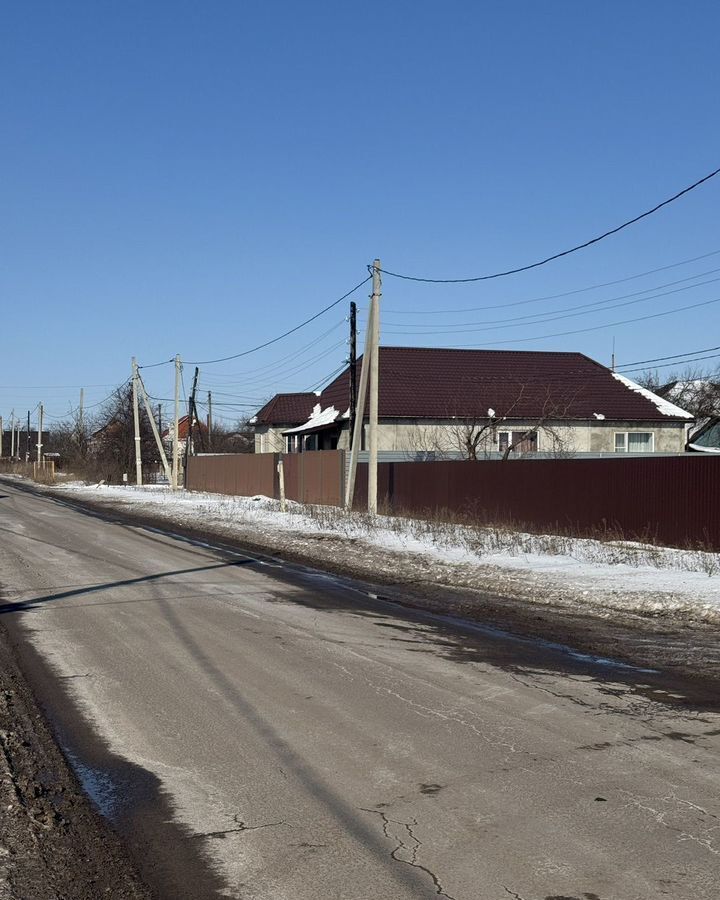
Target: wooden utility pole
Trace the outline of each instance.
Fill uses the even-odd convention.
[[[379,302],[381,294],[381,283],[380,260],[376,259],[373,264],[372,271],[373,278],[372,282],[371,313],[372,324],[371,331],[371,344],[369,414],[368,439],[369,449],[368,472],[368,514],[377,515],[377,483],[378,461],[378,415],[379,393],[378,375],[379,371]]]
[[[171,482],[172,490],[176,491],[178,487],[179,447],[179,424],[181,364],[180,355],[175,355],[175,383],[174,406],[174,424],[172,454],[172,475]]]
[[[78,417],[78,443],[81,448],[85,446],[84,423],[84,389],[80,388],[79,408]],[[84,448],[82,451],[84,455]]]
[[[136,358],[132,357],[132,394],[134,433],[136,480],[136,486],[142,486],[142,466],[141,443],[140,425],[138,395],[138,368]]]
[[[356,357],[357,345],[357,308],[356,304],[353,300],[350,304],[350,339],[349,362],[349,440],[352,442],[357,409],[357,361]]]
[[[188,432],[185,450],[185,463],[184,461],[185,473],[187,473],[189,458],[192,452],[193,430],[194,421],[196,417],[195,399],[199,374],[199,368],[195,367],[192,389],[188,407]]]
[[[38,465],[42,465],[42,443],[43,423],[44,411],[43,404],[39,403],[38,426],[37,456]]]
[[[210,451],[212,444],[212,429],[213,425],[212,416],[212,393],[208,390],[207,399],[208,408],[207,417],[208,448]]]
[[[32,412],[28,411],[27,416],[27,425],[26,446],[25,461],[28,462],[30,461],[30,456],[31,440],[30,436],[31,418],[31,413]]]
[[[371,304],[366,331],[364,352],[363,354],[357,403],[357,413],[352,437],[350,463],[346,488],[345,508],[351,510],[353,505],[358,457],[361,448],[368,381],[370,369],[372,323],[374,312]]]

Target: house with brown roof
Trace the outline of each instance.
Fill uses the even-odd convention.
[[[255,452],[283,452],[286,448],[285,430],[301,425],[307,421],[319,399],[319,394],[314,392],[301,392],[299,393],[281,393],[276,395],[263,406],[248,422],[255,434]]]
[[[535,453],[551,454],[683,452],[692,414],[580,353],[528,351],[464,350],[433,348],[381,347],[379,353],[379,449],[418,455],[478,457]],[[296,418],[310,406],[304,421],[277,428],[275,433],[284,436],[284,442],[265,449],[292,451],[349,447],[350,372],[347,368],[318,395],[278,395],[255,418],[262,423],[269,407],[281,397],[302,397],[301,403],[290,402]],[[362,449],[366,448],[365,424]]]

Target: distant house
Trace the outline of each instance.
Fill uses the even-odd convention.
[[[379,449],[417,455],[457,455],[473,458],[497,455],[544,453],[550,454],[683,452],[693,415],[582,354],[532,351],[502,351],[393,347],[379,348]],[[259,452],[283,449],[287,452],[349,447],[349,372],[347,368],[319,394],[278,395],[252,419],[257,439],[273,431],[273,444],[260,442]],[[276,416],[273,410],[287,407],[288,411]],[[366,448],[366,425],[362,436],[362,449]]]
[[[255,433],[255,453],[280,452],[285,449],[286,443],[283,434],[286,430],[302,424],[307,421],[319,399],[319,394],[314,392],[303,392],[301,393],[284,393],[278,394],[265,404],[248,423]]]
[[[193,423],[193,430],[191,451],[196,452],[201,451],[207,447],[207,426],[203,421],[195,419]],[[189,434],[190,428],[190,417],[186,415],[178,419],[178,444],[180,456],[184,455]],[[174,429],[174,420],[162,433],[162,439],[166,452],[170,452],[172,448]]]
[[[681,406],[685,406],[695,414],[696,421],[687,433],[687,450],[691,452],[720,453],[720,383],[717,377],[711,378],[703,378],[674,380],[657,389],[657,394]]]

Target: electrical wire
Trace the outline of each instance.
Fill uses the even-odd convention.
[[[243,381],[233,382],[217,382],[213,379],[238,378],[246,380],[248,376],[257,375],[275,369],[292,361],[311,351],[323,340],[347,322],[345,317],[329,329],[297,350],[279,360],[275,360],[256,368],[234,373],[219,373],[213,372],[209,377],[205,374],[204,383],[228,386],[233,383],[244,383]]]
[[[460,345],[460,348],[466,348],[495,346],[518,343],[524,343],[537,341],[555,337],[572,335],[591,332],[608,328],[662,317],[684,311],[712,305],[720,302],[720,297],[698,303],[688,305],[662,312],[634,318],[581,329],[532,337],[512,339],[480,344]]]
[[[209,360],[188,362],[191,365],[208,365],[231,360],[243,357],[269,346],[296,332],[342,302],[354,293],[371,279],[373,275],[370,275],[339,298],[328,305],[312,316],[293,328],[274,338],[248,350],[235,354],[221,358]]]
[[[384,268],[379,270],[385,275],[409,281],[438,284],[467,283],[485,281],[520,273],[534,269],[593,245],[613,235],[655,213],[720,174],[719,167],[687,187],[642,213],[605,232],[584,242],[535,262],[494,273],[477,276],[460,278],[434,278],[414,276],[390,271]],[[373,265],[368,265],[368,270],[372,273]]]
[[[690,359],[686,359],[680,362],[665,363],[657,366],[653,366],[654,369],[660,369],[674,367],[680,365],[686,365],[706,360],[720,358],[720,354],[714,354],[706,356],[702,356]],[[633,372],[642,371],[644,367],[635,365],[634,367],[618,367],[616,371],[623,372]]]
[[[525,327],[569,318],[582,316],[647,302],[720,281],[719,277],[695,284],[647,296],[621,302],[610,302],[618,298],[600,301],[569,308],[560,314],[550,316],[546,313],[498,320],[490,320],[486,323],[478,322],[456,323],[451,326],[442,326],[438,329],[412,332],[384,330],[384,334],[405,335],[448,334],[495,330],[509,328]],[[602,304],[609,304],[600,308],[587,308],[598,307]],[[471,327],[477,325],[483,326],[479,328]]]
[[[666,360],[676,360],[686,356],[693,356],[697,354],[710,353],[720,349],[720,345],[716,347],[701,349],[684,353],[632,362],[622,364],[620,367],[625,367],[629,366],[640,365],[657,362],[662,362]]]
[[[455,309],[425,310],[403,310],[384,307],[384,313],[408,316],[457,314],[505,308],[562,298],[639,279],[654,274],[693,263],[720,254],[720,249],[702,255],[610,281],[591,285],[556,294],[515,301],[506,301],[501,303],[476,307],[466,307]],[[687,280],[701,276],[690,276]]]

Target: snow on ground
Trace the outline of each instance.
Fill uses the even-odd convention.
[[[543,603],[576,607],[600,616],[609,616],[613,610],[654,615],[674,615],[693,620],[720,623],[720,554],[674,549],[622,541],[604,541],[522,533],[494,527],[468,527],[407,518],[379,516],[373,519],[362,513],[348,514],[334,507],[309,507],[289,501],[287,512],[281,512],[278,502],[265,497],[235,497],[208,493],[170,492],[166,487],[94,486],[72,483],[55,489],[63,494],[135,509],[176,523],[207,530],[211,534],[236,537],[279,553],[284,549],[305,553],[322,567],[323,560],[337,559],[339,554],[372,581],[372,573],[401,573],[404,580],[481,591]]]

